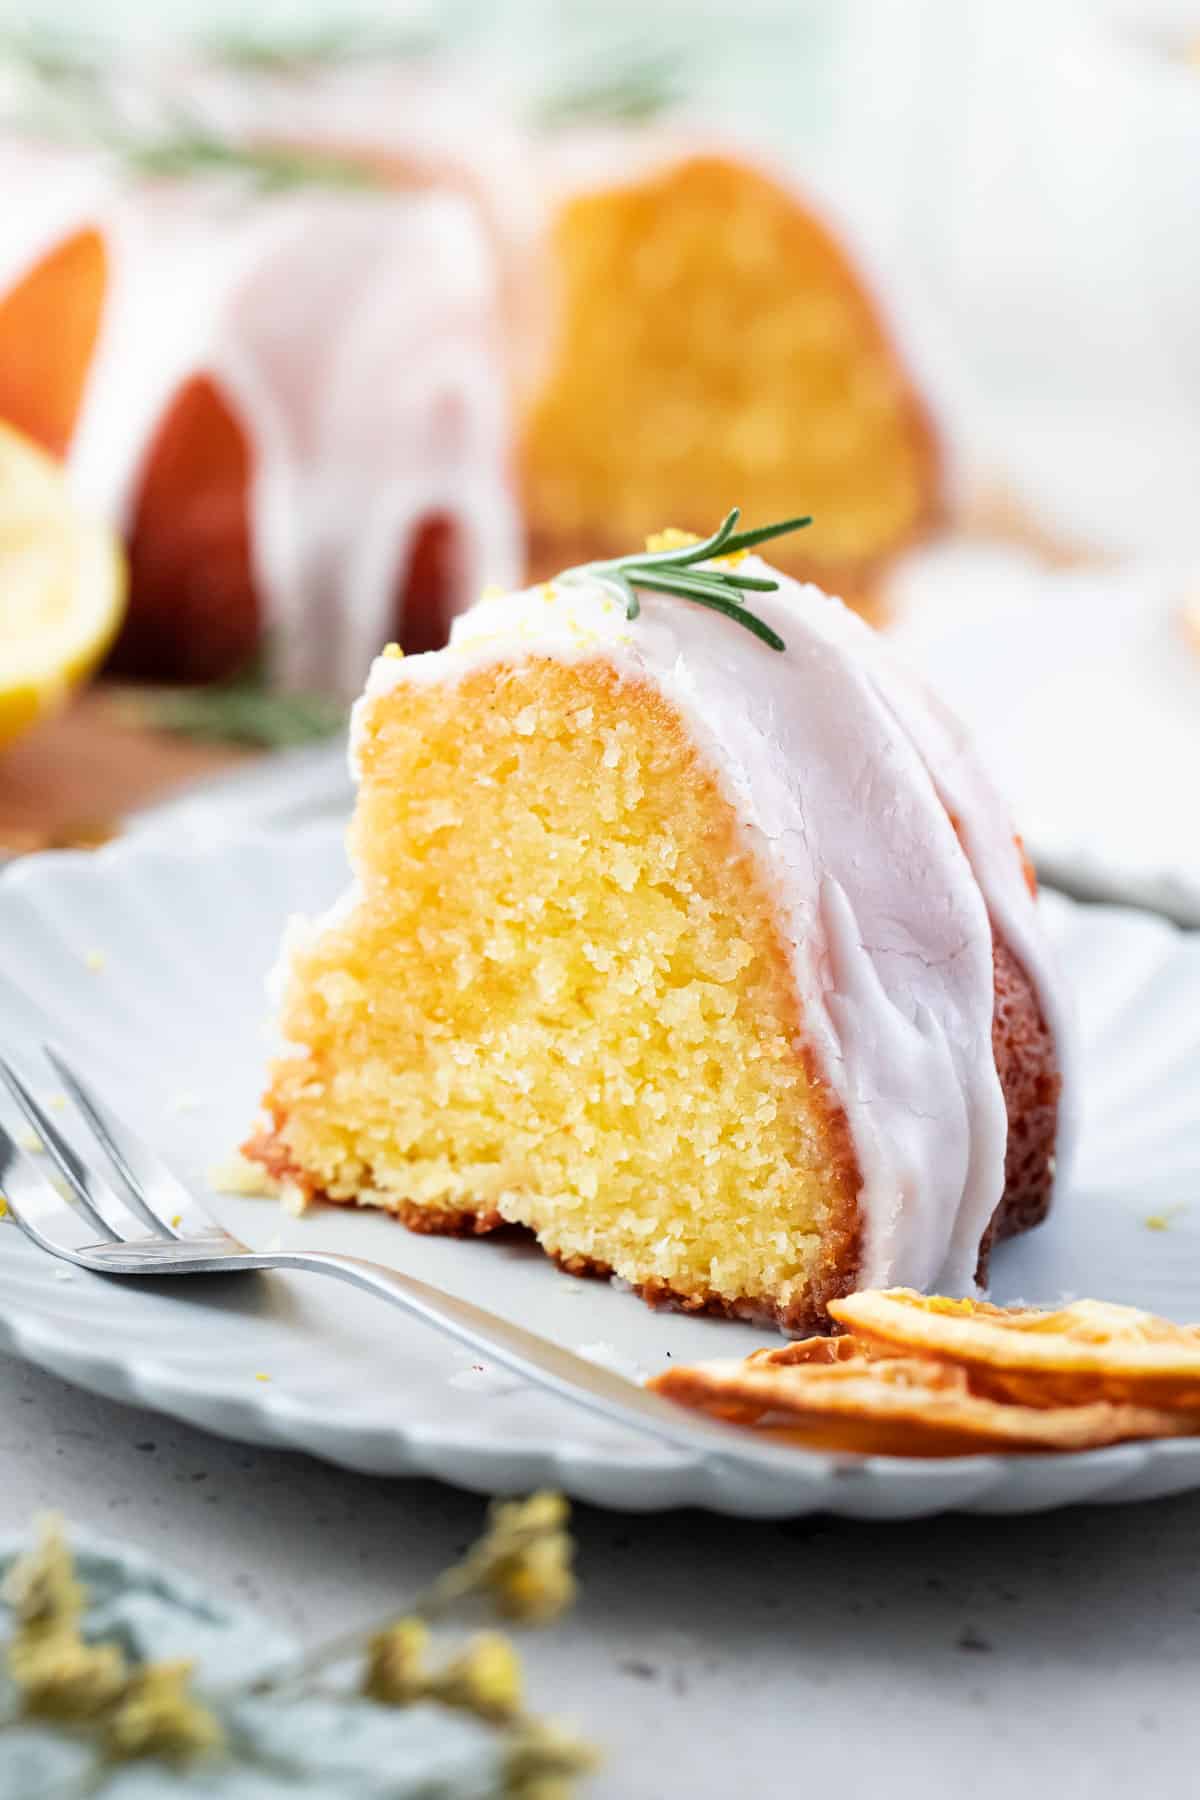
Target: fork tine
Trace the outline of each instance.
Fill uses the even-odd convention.
[[[115,1113],[84,1086],[60,1052],[47,1042],[42,1049],[99,1142],[139,1211],[150,1217],[156,1231],[165,1232],[174,1237],[227,1236],[222,1227],[208,1215],[166,1165]]]
[[[29,1125],[38,1136],[71,1190],[85,1218],[89,1221],[96,1238],[109,1239],[146,1236],[145,1228],[104,1180],[88,1170],[33,1096],[13,1067],[0,1056],[0,1076]]]
[[[77,1211],[61,1197],[31,1156],[20,1150],[0,1125],[0,1190],[16,1223],[38,1245],[52,1254],[78,1263],[84,1260],[76,1253],[96,1244],[93,1223],[84,1213]]]

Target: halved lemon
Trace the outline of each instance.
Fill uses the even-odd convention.
[[[123,554],[113,532],[82,515],[68,494],[60,466],[11,428],[0,422],[0,745],[19,734],[58,704],[98,662],[115,635],[124,610],[126,582]]]

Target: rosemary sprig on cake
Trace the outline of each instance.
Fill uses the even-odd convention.
[[[744,626],[773,650],[784,651],[785,641],[763,620],[750,611],[743,597],[745,593],[776,591],[780,584],[775,578],[743,575],[736,568],[704,566],[714,559],[731,559],[761,544],[812,524],[811,516],[801,516],[737,533],[741,509],[734,507],[711,537],[661,550],[637,552],[617,558],[588,563],[567,571],[562,579],[591,577],[615,595],[623,605],[630,621],[640,616],[639,588],[675,595],[712,609]]]

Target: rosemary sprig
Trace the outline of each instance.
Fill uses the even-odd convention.
[[[282,692],[269,688],[265,660],[261,655],[229,679],[203,686],[122,690],[117,710],[131,724],[200,742],[237,745],[260,749],[285,749],[319,741],[337,733],[346,724],[347,709],[337,701],[315,692]]]
[[[300,74],[328,67],[383,60],[415,60],[437,51],[446,32],[431,19],[385,30],[370,27],[364,22],[336,22],[274,37],[253,27],[220,32],[201,40],[201,47],[221,64],[253,75]]]
[[[592,562],[567,571],[561,580],[592,578],[618,597],[630,621],[639,617],[638,587],[693,600],[738,622],[775,651],[784,651],[785,642],[768,624],[746,608],[743,593],[778,590],[777,579],[742,575],[737,569],[701,567],[713,558],[729,557],[811,524],[811,516],[798,517],[737,533],[740,509],[734,507],[710,538],[660,551],[634,553],[618,558]]]
[[[227,177],[259,193],[275,193],[312,185],[355,189],[380,187],[383,178],[363,159],[324,150],[278,144],[237,142],[222,135],[192,109],[149,88],[141,97],[149,113],[133,125],[101,51],[48,33],[0,33],[0,125],[103,153],[132,174],[153,178]]]
[[[114,133],[104,143],[132,172],[151,177],[173,178],[217,175],[241,177],[259,192],[270,193],[311,185],[357,188],[379,187],[381,178],[363,161],[328,153],[272,146],[235,143],[190,120],[155,138]]]
[[[584,58],[578,57],[579,67],[565,74],[557,86],[551,86],[531,104],[532,122],[550,132],[584,123],[607,122],[642,123],[655,118],[680,102],[684,92],[683,59],[677,48],[665,46],[658,50],[633,49],[602,51],[588,61],[595,66],[584,66]]]

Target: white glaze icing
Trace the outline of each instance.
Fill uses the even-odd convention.
[[[597,583],[575,576],[545,587],[485,599],[455,622],[450,647],[433,655],[377,660],[354,717],[352,760],[368,708],[400,684],[453,682],[489,663],[545,656],[564,662],[600,657],[632,681],[650,682],[681,711],[698,746],[717,773],[774,892],[813,1053],[850,1124],[862,1183],[862,1283],[971,1291],[980,1241],[1003,1192],[1007,1119],[993,1052],[993,920],[1034,984],[1063,1061],[1069,1048],[1063,1008],[1009,822],[960,732],[894,662],[885,645],[838,601],[781,576],[779,592],[754,596],[755,608],[786,640],[779,654],[721,616],[682,599],[646,592],[635,624]]]
[[[6,291],[60,241],[91,226],[101,234],[110,265],[97,346],[68,460],[72,483],[82,502],[128,528],[152,437],[183,382],[198,373],[210,375],[246,432],[253,462],[250,502],[253,570],[274,671],[283,683],[357,693],[370,658],[396,629],[396,601],[418,531],[433,516],[447,517],[457,529],[452,613],[470,602],[486,582],[515,580],[522,556],[520,522],[508,476],[511,434],[499,357],[496,275],[493,253],[467,200],[450,193],[350,191],[311,186],[267,198],[220,182],[132,183],[87,157],[6,144],[0,147],[0,185],[8,207],[0,241],[0,294]]]

